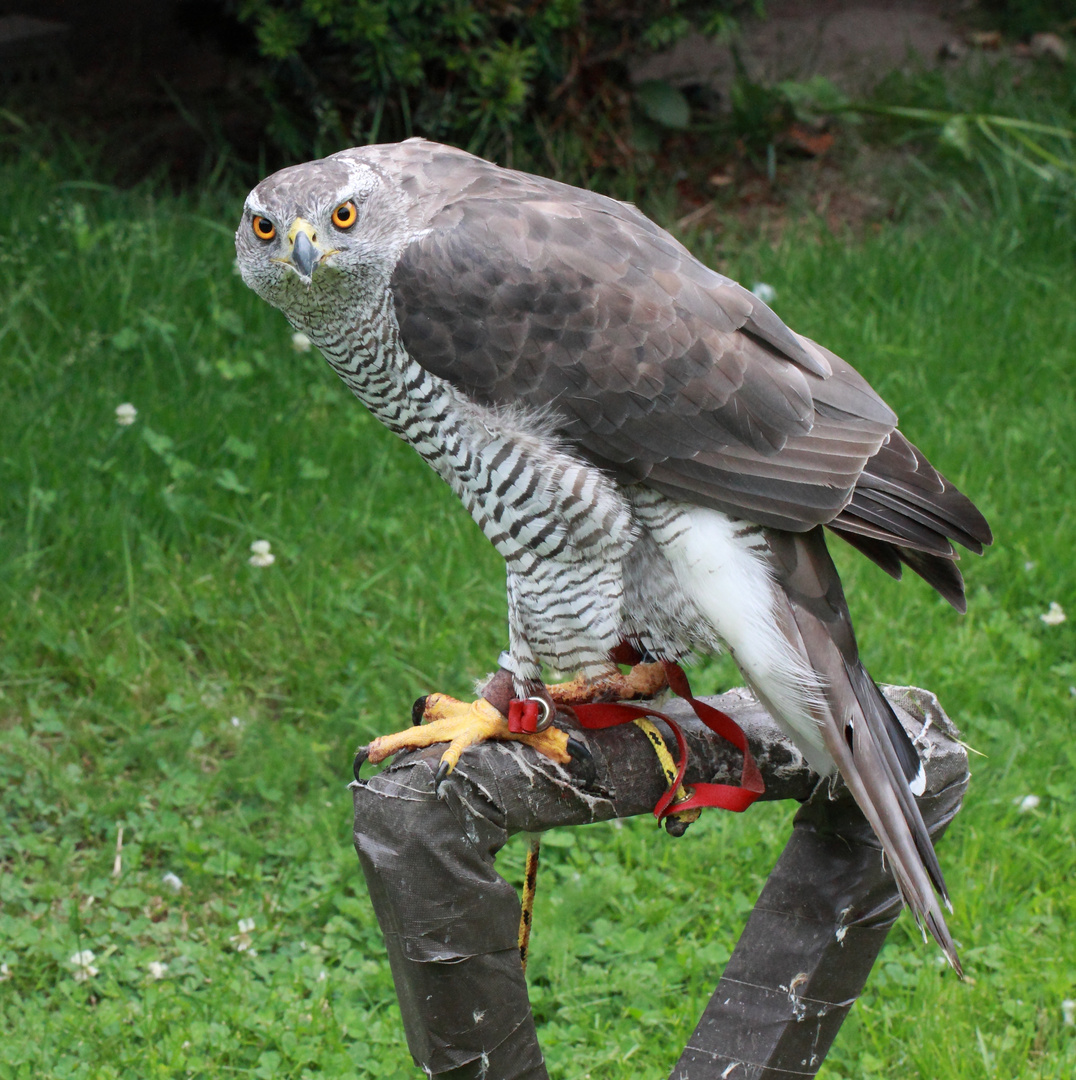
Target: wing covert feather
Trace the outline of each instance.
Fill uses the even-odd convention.
[[[734,282],[703,266],[676,241],[630,206],[546,180],[504,172],[498,185],[481,176],[448,199],[434,198],[435,212],[399,259],[392,282],[402,340],[412,358],[484,404],[525,404],[556,416],[561,435],[601,465],[685,498],[780,527],[801,530],[832,519],[849,500],[855,480],[895,424],[895,416],[851,367],[790,330],[759,300]]]

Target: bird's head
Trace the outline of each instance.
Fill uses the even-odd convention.
[[[326,313],[327,308],[353,308],[373,303],[385,291],[408,228],[403,195],[398,186],[390,183],[376,164],[362,161],[362,150],[353,150],[281,170],[261,182],[247,198],[236,238],[238,266],[246,284],[303,328]]]

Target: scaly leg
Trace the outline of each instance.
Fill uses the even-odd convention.
[[[597,702],[624,701],[653,698],[669,686],[663,665],[659,663],[641,663],[633,666],[626,674],[614,669],[607,674],[588,679],[581,675],[568,682],[548,686],[547,690],[555,704],[568,706]]]

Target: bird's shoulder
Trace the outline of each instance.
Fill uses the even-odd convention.
[[[421,223],[396,264],[391,285],[402,342],[415,361],[481,403],[531,406],[557,418],[560,434],[599,464],[687,499],[751,514],[764,522],[801,526],[828,520],[844,505],[864,464],[895,424],[895,415],[856,372],[833,354],[791,331],[768,306],[733,280],[703,265],[677,240],[630,205],[549,179],[509,170],[436,145],[403,145],[396,175],[413,178],[423,204]]]
[[[590,341],[606,346],[615,338],[631,341],[638,364],[651,364],[709,337],[711,351],[739,341],[714,337],[740,331],[758,338],[801,370],[827,378],[832,369],[822,353],[790,330],[766,305],[733,280],[702,264],[675,238],[628,203],[547,178],[500,167],[459,150],[417,139],[372,149],[383,168],[391,168],[397,183],[414,193],[413,235],[401,252],[393,279],[393,293],[404,320],[430,321],[435,310],[442,328],[481,314],[487,326],[530,323],[539,337],[552,338],[558,329],[591,330]],[[478,375],[469,387],[480,394],[491,389],[478,372],[467,372],[465,347],[453,355],[449,374],[461,380]],[[673,336],[633,341],[658,327],[674,331]]]

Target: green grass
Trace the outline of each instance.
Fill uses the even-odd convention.
[[[284,321],[247,291],[231,268],[239,195],[182,200],[56,181],[56,169],[27,157],[0,170],[7,199],[0,267],[0,793],[0,1017],[0,1077],[412,1077],[386,960],[351,847],[348,783],[355,745],[405,723],[413,697],[430,687],[460,694],[493,664],[504,639],[503,567],[439,480],[349,398],[315,354],[297,354]],[[997,186],[990,211],[938,213],[849,245],[808,226],[775,249],[749,245],[722,263],[730,274],[775,285],[780,315],[856,363],[902,415],[904,429],[994,522],[998,543],[983,560],[965,559],[971,610],[960,619],[916,579],[897,584],[845,549],[838,553],[867,660],[878,679],[933,688],[978,753],[968,804],[941,845],[968,982],[960,985],[903,917],[822,1073],[827,1078],[1059,1078],[1076,1073],[1076,1029],[1062,1025],[1061,1000],[1076,996],[1076,827],[1074,486],[1076,321],[1073,204],[1060,193]],[[546,847],[529,978],[550,1070],[561,1078],[665,1076],[699,1014],[787,832],[792,806],[763,806],[742,817],[712,813],[678,842],[643,821],[552,834]],[[250,543],[269,539],[277,562],[262,570],[247,564]],[[77,982],[71,956],[91,949],[97,975]],[[699,687],[715,688],[729,671],[718,663],[697,672]],[[501,859],[508,877],[520,877],[522,847],[513,844]],[[1071,620],[1050,628],[1038,616],[1060,601]],[[118,427],[113,410],[124,401],[139,409],[134,425]],[[1030,792],[1042,800],[1025,814],[1014,803]],[[167,871],[183,880],[177,895],[161,882]],[[247,950],[237,923],[254,919]]]

